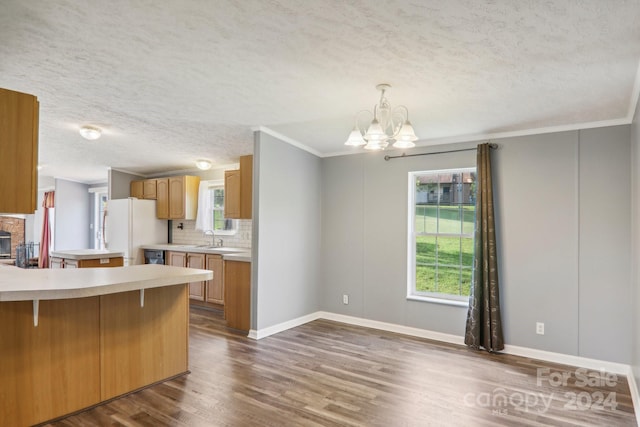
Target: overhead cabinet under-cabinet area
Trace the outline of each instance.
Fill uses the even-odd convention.
[[[0,88],[0,212],[10,213],[33,214],[37,207],[37,173],[38,151],[39,115],[39,102],[35,96]]]

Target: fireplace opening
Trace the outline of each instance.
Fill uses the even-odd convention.
[[[0,258],[11,258],[11,234],[8,232],[4,231],[0,231]]]

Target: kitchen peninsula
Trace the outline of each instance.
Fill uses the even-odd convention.
[[[104,267],[120,267],[124,265],[124,253],[116,251],[88,249],[76,250],[53,251],[50,255],[50,268],[81,268]]]
[[[137,265],[128,267],[26,270],[13,267],[3,267],[0,276],[0,410],[3,425],[32,425],[60,417],[141,388],[188,372],[188,282],[211,279],[212,271],[157,265]]]

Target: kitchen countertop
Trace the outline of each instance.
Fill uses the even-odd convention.
[[[203,280],[209,280],[213,278],[213,271],[153,264],[124,267],[73,269],[32,269],[10,268],[3,269],[0,279],[0,301],[15,301],[48,300],[89,297],[137,290],[161,287]]]
[[[217,247],[213,247],[201,245],[175,244],[157,244],[155,245],[145,245],[141,246],[142,249],[161,250],[179,252],[201,253],[210,254],[217,254],[222,255],[223,260],[247,262],[251,262],[251,249],[247,248]]]
[[[95,259],[106,258],[113,258],[124,257],[124,253],[115,251],[104,250],[88,249],[82,249],[78,250],[66,250],[54,251],[50,253],[50,257],[54,257],[61,258],[79,260]]]

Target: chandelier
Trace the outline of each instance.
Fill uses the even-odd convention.
[[[418,139],[408,118],[408,111],[407,107],[400,105],[392,108],[389,102],[385,96],[385,92],[391,87],[389,84],[378,84],[375,88],[381,92],[379,103],[373,107],[373,113],[367,110],[360,111],[356,115],[354,128],[345,143],[345,145],[358,147],[363,146],[364,149],[371,150],[384,150],[391,143],[394,148],[411,148],[415,146],[414,141]],[[364,113],[374,117],[365,132],[359,127],[359,121]]]

